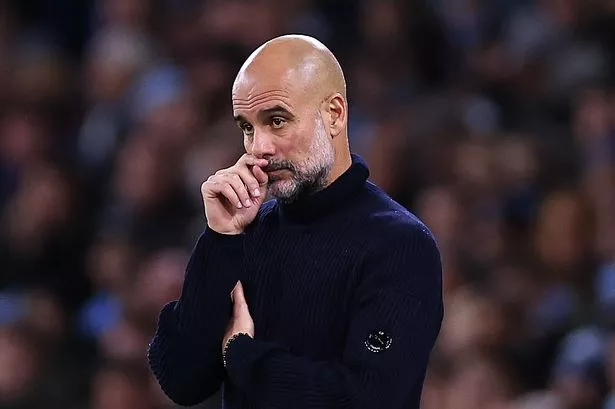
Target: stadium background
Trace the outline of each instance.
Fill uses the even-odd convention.
[[[344,67],[349,85],[351,144],[370,163],[373,180],[424,220],[439,238],[445,265],[446,317],[426,381],[423,409],[488,409],[615,408],[615,92],[615,2],[607,0],[440,0],[420,1],[366,0],[197,0],[1,0],[0,9],[0,407],[19,409],[171,409],[145,365],[145,351],[162,304],[179,296],[187,255],[204,223],[199,186],[210,173],[233,162],[241,151],[241,136],[231,119],[230,87],[239,65],[258,44],[282,33],[306,33],[321,39],[336,53]],[[216,399],[201,407],[218,408]]]

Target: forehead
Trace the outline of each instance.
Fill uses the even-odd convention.
[[[247,114],[265,110],[277,105],[281,106],[290,111],[294,111],[301,103],[301,95],[297,93],[297,89],[289,79],[282,76],[277,77],[261,78],[254,76],[244,75],[240,75],[237,79],[233,87],[232,96],[232,102],[234,114]]]

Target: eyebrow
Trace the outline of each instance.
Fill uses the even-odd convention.
[[[295,116],[287,109],[280,105],[276,105],[272,107],[264,110],[263,110],[258,113],[258,117],[262,117],[269,116],[276,114],[285,116],[292,120]],[[240,115],[234,115],[234,120],[238,122],[247,122],[244,116]]]

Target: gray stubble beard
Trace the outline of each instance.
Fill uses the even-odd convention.
[[[323,118],[319,114],[315,136],[311,145],[306,159],[299,165],[286,160],[279,161],[271,160],[269,166],[276,168],[288,168],[291,172],[293,176],[289,179],[270,180],[269,185],[269,195],[276,198],[280,202],[285,204],[294,202],[302,197],[315,193],[323,189],[328,185],[329,177],[335,161],[335,152],[328,134],[325,128]],[[280,186],[281,183],[288,186]]]

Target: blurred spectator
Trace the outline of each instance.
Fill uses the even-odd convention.
[[[151,409],[153,406],[152,397],[149,391],[149,380],[147,368],[137,364],[132,365],[128,364],[115,364],[111,363],[106,365],[98,370],[95,374],[92,383],[92,395],[90,408],[95,409]]]
[[[33,390],[36,377],[40,369],[40,360],[39,351],[35,345],[32,335],[15,328],[0,330],[0,403],[4,406],[18,405],[19,403],[28,399],[28,395],[34,394]]]

